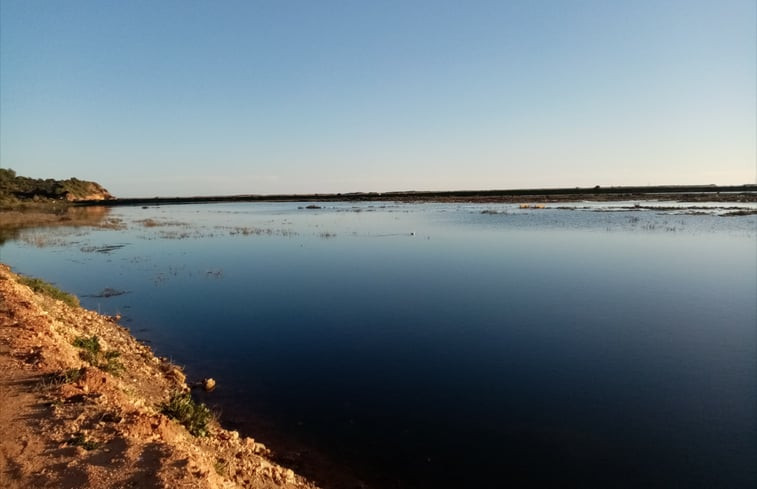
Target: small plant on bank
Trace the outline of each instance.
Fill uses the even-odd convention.
[[[88,451],[94,450],[100,446],[100,443],[92,440],[88,440],[82,432],[76,432],[68,442],[69,445],[81,447]]]
[[[189,393],[177,393],[172,395],[169,401],[161,405],[161,412],[176,420],[186,428],[192,435],[201,437],[207,435],[207,431],[208,425],[213,418],[213,415],[209,408],[203,403],[198,404],[194,401]]]
[[[121,355],[120,352],[113,350],[105,352],[104,356],[105,362],[98,367],[105,371],[117,376],[124,371],[125,367],[118,359]]]
[[[56,373],[50,373],[41,377],[39,386],[44,389],[55,387],[58,387],[64,384],[68,384],[76,382],[80,379],[84,372],[85,368],[73,368],[71,369],[63,370]]]
[[[65,384],[74,383],[78,381],[82,376],[85,370],[84,368],[74,368],[65,370],[57,375],[57,379],[60,384]]]
[[[80,356],[82,359],[93,365],[96,364],[102,352],[102,350],[98,336],[94,335],[90,337],[79,336],[71,343],[76,347],[81,349]]]
[[[79,354],[80,358],[91,365],[117,376],[126,368],[118,359],[122,353],[115,350],[103,351],[98,336],[94,335],[90,337],[79,336],[73,341],[73,345],[82,350]]]
[[[227,462],[222,459],[217,459],[214,463],[214,468],[216,473],[221,476],[226,476],[228,471],[228,462]]]
[[[53,285],[41,279],[32,277],[19,276],[19,281],[21,284],[29,286],[35,292],[44,294],[54,299],[60,300],[69,305],[75,307],[79,306],[79,300],[75,295],[64,292]]]

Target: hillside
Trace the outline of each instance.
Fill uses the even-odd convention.
[[[0,205],[7,206],[28,203],[36,203],[96,201],[110,200],[114,198],[108,191],[96,182],[85,181],[74,178],[63,180],[30,178],[16,175],[15,171],[11,169],[0,169]]]

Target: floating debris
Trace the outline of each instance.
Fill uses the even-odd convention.
[[[96,252],[99,253],[108,254],[112,252],[120,249],[126,246],[126,244],[113,244],[115,245],[93,246],[87,246],[80,248],[80,251],[86,253]]]
[[[129,291],[120,290],[111,288],[105,288],[100,292],[96,294],[89,295],[85,295],[85,297],[100,298],[108,298],[128,294]]]

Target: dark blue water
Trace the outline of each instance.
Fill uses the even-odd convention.
[[[151,341],[156,351],[186,366],[191,377],[214,376],[221,386],[207,400],[223,408],[222,418],[251,435],[273,433],[349,467],[375,487],[421,488],[512,487],[754,487],[757,482],[757,237],[756,216],[728,217],[650,211],[520,210],[510,206],[331,204],[320,210],[298,209],[298,204],[236,204],[113,210],[126,229],[33,230],[0,248],[2,260],[23,273],[42,276],[84,297],[109,287],[130,292],[113,298],[82,297],[83,304],[106,313],[121,313],[136,336]],[[108,252],[104,245],[125,245]]]

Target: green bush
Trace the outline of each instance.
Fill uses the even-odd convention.
[[[174,419],[187,428],[190,433],[195,436],[203,436],[207,435],[207,428],[213,417],[213,415],[209,408],[203,403],[198,404],[194,401],[189,393],[177,393],[172,396],[168,402],[161,405],[161,412]]]
[[[122,353],[115,350],[103,351],[98,336],[94,335],[90,337],[79,336],[71,343],[76,347],[82,350],[79,354],[80,358],[95,367],[115,375],[119,375],[125,368],[123,364],[118,359]]]

